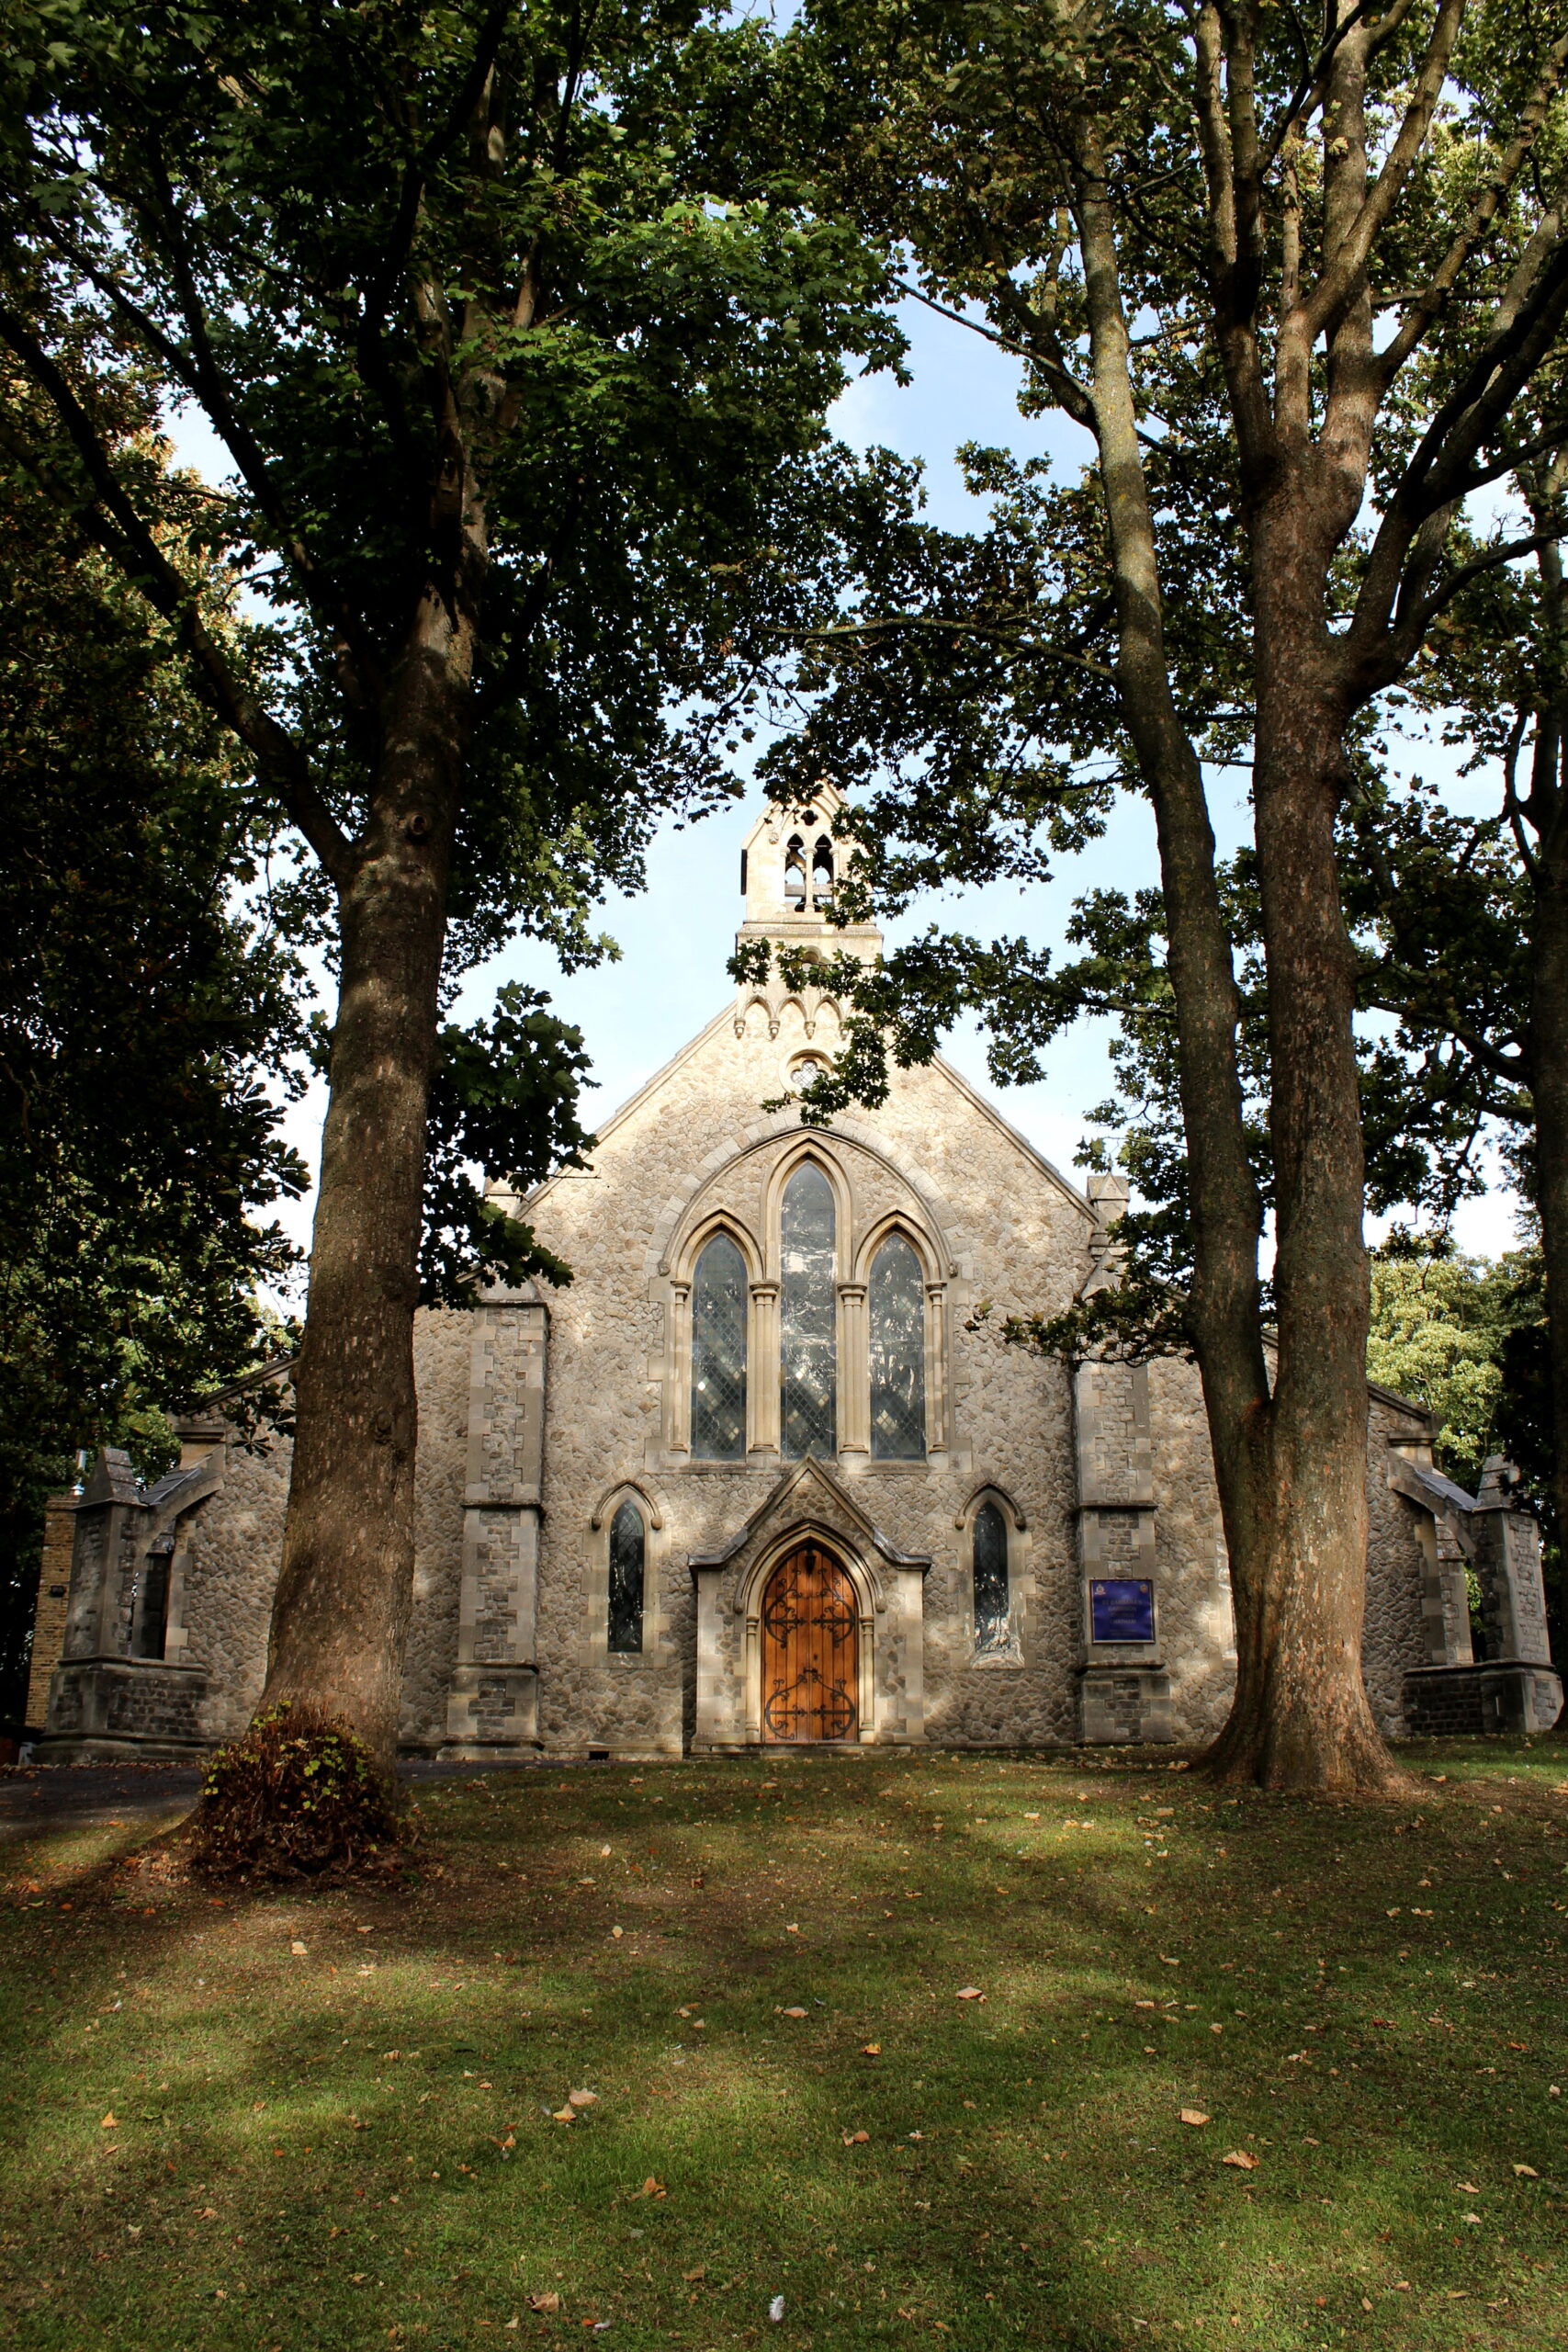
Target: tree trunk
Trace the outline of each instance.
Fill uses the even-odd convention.
[[[1327,569],[1306,490],[1292,484],[1258,516],[1253,534],[1256,615],[1255,823],[1267,967],[1276,1233],[1277,1372],[1250,1514],[1258,1540],[1232,1562],[1239,1669],[1232,1713],[1208,1760],[1216,1774],[1303,1789],[1374,1790],[1398,1781],[1370,1711],[1360,1668],[1366,1585],[1369,1280],[1362,1227],[1364,1176],[1354,1036],[1354,964],[1337,890],[1334,820],[1345,785],[1344,712],[1318,589]]]
[[[1545,1275],[1552,1449],[1552,1481],[1562,1588],[1568,1598],[1568,780],[1562,773],[1568,748],[1560,725],[1551,726],[1552,788],[1531,793],[1541,814],[1534,875],[1529,1057],[1535,1125],[1535,1175]],[[1555,1726],[1558,1738],[1568,1739],[1567,1704]]]
[[[435,1048],[448,866],[467,732],[473,630],[434,591],[425,596],[411,645],[388,687],[383,751],[369,826],[339,893],[341,977],[310,1263],[305,1340],[296,1373],[296,1432],[281,1574],[275,1597],[264,1708],[294,1700],[349,1724],[387,1768],[395,1755],[403,1656],[412,1596],[417,1411],[412,1348],[429,1089]]]
[[[1177,1030],[1194,1258],[1190,1323],[1202,1384],[1236,1615],[1238,1677],[1233,1709],[1205,1769],[1273,1787],[1380,1789],[1392,1776],[1359,1679],[1361,1617],[1365,1591],[1368,1281],[1361,1231],[1361,1167],[1349,950],[1339,911],[1332,822],[1342,770],[1341,718],[1322,677],[1300,702],[1299,648],[1314,642],[1302,613],[1258,614],[1258,848],[1272,875],[1266,914],[1275,1025],[1275,1139],[1281,1202],[1280,1380],[1269,1397],[1257,1268],[1262,1213],[1248,1159],[1236,1045],[1239,1009],[1201,767],[1171,695],[1154,528],[1137,430],[1109,197],[1095,125],[1084,124],[1077,196],[1097,435],[1115,585],[1121,703],[1156,813]],[[1280,586],[1300,594],[1301,563],[1280,569]]]

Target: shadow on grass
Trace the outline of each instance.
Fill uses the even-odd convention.
[[[27,2346],[464,2345],[576,2338],[599,2322],[619,2345],[1047,2344],[1086,2352],[1126,2345],[1545,2346],[1563,2338],[1562,2111],[1547,2063],[1562,2049],[1562,1758],[1480,1743],[1413,1755],[1429,1794],[1395,1810],[1228,1797],[1146,1758],[772,1757],[420,1790],[428,1868],[406,1892],[147,1890],[74,1833],[51,1842],[63,1877],[43,1896],[13,1892],[0,1996],[6,2075],[4,2298],[8,2338]]]

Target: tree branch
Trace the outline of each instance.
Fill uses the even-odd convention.
[[[1491,224],[1537,143],[1568,59],[1568,34],[1562,36],[1549,53],[1548,64],[1521,113],[1516,134],[1429,282],[1379,360],[1379,376],[1386,390],[1447,303],[1450,292],[1480,239]]]
[[[139,592],[175,627],[192,662],[195,682],[210,707],[254,754],[259,773],[336,884],[346,880],[353,867],[352,848],[317,789],[308,761],[294,739],[242,684],[202,621],[195,591],[166,556],[118,480],[102,438],[57,364],[12,311],[0,307],[0,337],[8,345],[58,415],[95,494],[84,524]],[[14,456],[68,504],[79,504],[67,487],[24,443],[7,431],[4,439]]]
[[[1311,293],[1299,308],[1299,331],[1308,350],[1353,297],[1363,277],[1374,242],[1388,220],[1424,143],[1440,95],[1464,11],[1465,0],[1442,0],[1427,49],[1395,139],[1376,178]]]

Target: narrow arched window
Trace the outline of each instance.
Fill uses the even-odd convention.
[[[975,1515],[972,1534],[975,1631],[976,1653],[1008,1649],[1010,1641],[1010,1583],[1007,1527],[1002,1513],[994,1502],[987,1501]]]
[[[786,899],[796,905],[804,905],[807,890],[807,875],[805,843],[799,835],[791,838],[786,847],[784,871],[784,893]]]
[[[646,1534],[642,1513],[629,1499],[619,1507],[611,1524],[609,1549],[608,1647],[612,1653],[639,1654],[643,1646],[643,1627]]]
[[[831,842],[823,835],[815,843],[812,864],[812,891],[815,907],[827,912],[831,907],[834,884],[834,872]]]
[[[722,1460],[742,1460],[746,1451],[747,1313],[748,1291],[745,1263],[739,1247],[727,1234],[717,1234],[706,1244],[696,1263],[692,1292],[692,1385],[691,1441],[694,1456]]]
[[[835,1211],[832,1189],[821,1169],[809,1160],[797,1169],[785,1186],[781,1217],[781,1288],[780,1292],[782,1450],[784,1457],[797,1459],[812,1453],[830,1455],[836,1452],[836,1285]]]
[[[925,1456],[924,1287],[920,1264],[911,1245],[895,1233],[879,1248],[871,1268],[868,1302],[869,1320],[871,1449],[874,1459],[917,1460]]]

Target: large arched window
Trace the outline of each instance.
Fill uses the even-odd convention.
[[[975,1515],[972,1530],[975,1634],[976,1654],[1005,1651],[1010,1645],[1010,1601],[1007,1526],[1001,1511],[993,1501],[986,1501]]]
[[[887,1460],[922,1460],[926,1451],[923,1278],[919,1262],[908,1241],[895,1233],[879,1248],[871,1268],[869,1292],[870,1395],[871,1450],[874,1458]]]
[[[782,1447],[784,1457],[799,1459],[811,1453],[831,1456],[836,1451],[836,1291],[835,1211],[832,1190],[820,1167],[807,1160],[796,1170],[784,1189],[781,1223],[781,1289],[780,1293]]]
[[[745,1263],[739,1250],[729,1235],[718,1233],[706,1244],[696,1263],[692,1292],[692,1383],[691,1441],[694,1456],[737,1461],[746,1453],[747,1312],[748,1291]]]
[[[636,1504],[629,1500],[621,1503],[611,1524],[609,1545],[608,1609],[608,1647],[612,1653],[635,1654],[642,1651],[646,1543],[645,1521]]]
[[[819,836],[815,844],[812,862],[812,896],[814,908],[825,913],[830,910],[833,897],[834,878],[832,846],[827,836]]]

